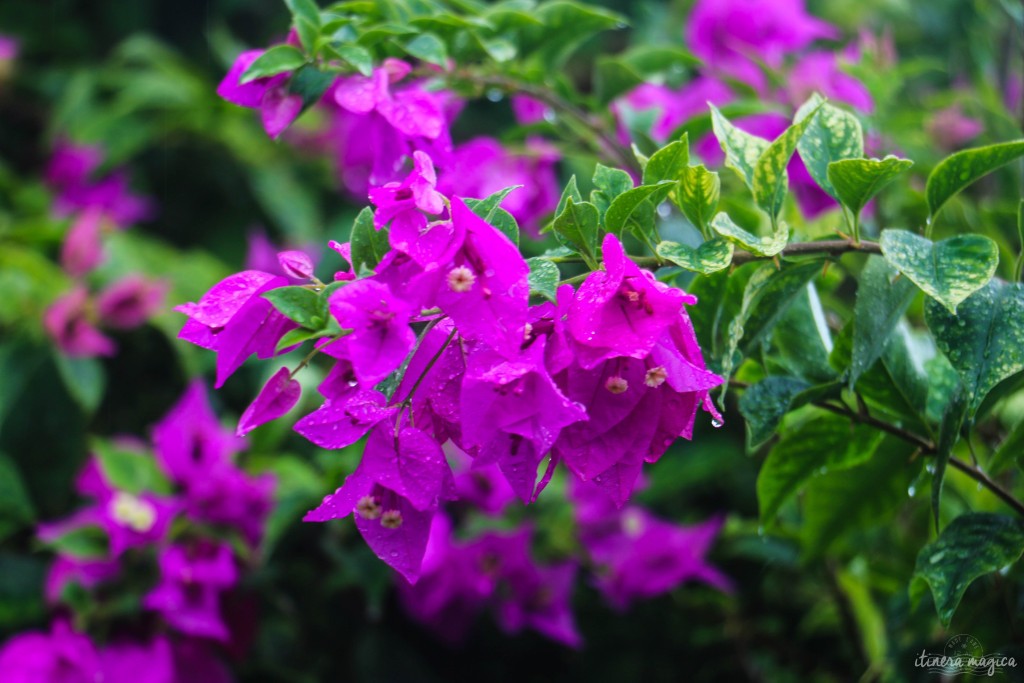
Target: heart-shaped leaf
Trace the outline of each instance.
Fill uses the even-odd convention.
[[[821,104],[807,113],[805,118],[791,125],[762,152],[754,168],[752,189],[756,203],[772,218],[773,224],[781,209],[788,189],[788,179],[786,168],[800,140],[817,115]]]
[[[668,194],[675,187],[675,183],[670,181],[663,181],[653,185],[643,185],[629,190],[617,196],[611,203],[605,215],[605,230],[618,236],[629,226],[645,232],[650,226],[653,210]],[[641,208],[647,203],[650,209],[645,214]],[[647,216],[646,221],[642,216]]]
[[[560,274],[558,266],[548,259],[540,257],[535,257],[526,260],[530,269],[529,274],[529,285],[531,294],[538,294],[551,301],[555,300]]]
[[[935,243],[914,233],[904,230],[890,229],[882,231],[880,242],[882,252],[888,262],[910,279],[927,294],[955,314],[958,305],[991,280],[998,264],[998,247],[990,238],[976,234],[960,235]]]
[[[663,241],[657,245],[656,252],[659,256],[687,270],[703,274],[708,274],[725,269],[731,264],[735,245],[719,237],[705,242],[696,248],[670,241]]]
[[[771,257],[781,252],[785,247],[788,241],[788,226],[780,221],[778,229],[772,235],[763,237],[754,235],[736,225],[725,212],[719,212],[712,221],[711,225],[712,229],[723,237],[757,256]]]
[[[592,268],[596,269],[599,263],[598,252],[598,246],[600,238],[599,215],[597,207],[588,202],[576,201],[570,194],[566,199],[563,210],[556,216],[553,225],[553,229],[560,242],[577,250]]]
[[[926,307],[926,320],[940,348],[958,373],[968,395],[968,416],[972,417],[988,393],[1000,382],[1024,369],[1024,285],[993,279],[989,284],[962,303],[955,316],[930,301]]]
[[[836,200],[840,199],[827,174],[829,164],[835,161],[860,158],[864,156],[862,127],[856,116],[845,110],[825,102],[819,95],[815,94],[796,112],[795,120],[799,122],[809,117],[814,110],[818,110],[817,116],[814,116],[797,146],[800,156],[812,177],[821,188]]]
[[[702,164],[694,167],[689,166],[684,169],[680,177],[674,196],[675,203],[690,222],[700,230],[706,232],[708,225],[718,206],[720,194],[720,179],[717,172],[709,171]]]
[[[830,162],[827,167],[827,180],[835,192],[834,196],[856,216],[871,199],[883,188],[913,165],[912,161],[890,155],[882,159],[848,159]]]
[[[1024,550],[1024,523],[1011,517],[989,513],[972,513],[959,516],[951,522],[935,541],[924,546],[918,554],[910,590],[912,597],[919,597],[924,591],[924,585],[930,586],[939,618],[947,627],[968,586],[977,578],[1000,569],[1018,560]]]
[[[952,154],[937,165],[928,177],[926,188],[926,197],[932,219],[947,201],[969,185],[985,175],[1019,157],[1024,155],[1024,140],[1009,142],[965,150]]]

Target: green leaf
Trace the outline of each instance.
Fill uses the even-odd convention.
[[[864,154],[862,129],[858,118],[850,112],[826,102],[816,93],[797,112],[794,119],[799,122],[811,116],[811,122],[797,146],[800,156],[812,177],[823,190],[835,199],[840,200],[836,190],[828,178],[828,168],[831,163],[839,160],[860,159]],[[814,109],[819,113],[812,117]]]
[[[106,385],[106,375],[103,365],[99,359],[89,357],[71,358],[55,350],[54,357],[59,372],[66,388],[71,396],[87,415],[96,411],[102,401]]]
[[[599,105],[606,105],[616,98],[644,82],[644,76],[619,56],[601,56],[596,60],[594,76],[594,91]]]
[[[768,441],[774,434],[783,417],[789,410],[793,399],[810,386],[807,382],[793,377],[779,376],[772,376],[754,384],[745,390],[739,401],[739,410],[745,421],[747,449],[752,452]]]
[[[717,172],[709,171],[702,165],[693,167],[689,166],[684,169],[681,175],[674,195],[675,203],[690,222],[700,230],[706,233],[710,222],[717,209],[720,196],[720,179]]]
[[[726,165],[740,173],[749,188],[753,191],[754,185],[754,171],[761,156],[769,147],[771,143],[764,139],[750,134],[732,125],[715,106],[710,105],[713,130],[715,135],[726,156]]]
[[[569,1],[557,0],[543,3],[538,7],[529,11],[530,15],[542,22],[544,26],[533,29],[524,27],[524,32],[530,36],[535,46],[531,53],[536,62],[548,69],[556,69],[585,41],[600,31],[616,27],[625,21],[624,17],[603,9]]]
[[[626,191],[614,198],[607,210],[605,217],[605,229],[609,232],[621,237],[626,227],[632,227],[639,233],[645,233],[653,229],[653,212],[675,186],[674,182],[666,180],[654,185],[643,185]],[[642,211],[643,207],[648,207],[649,211]]]
[[[871,256],[860,276],[854,313],[853,341],[849,383],[851,389],[855,386],[858,378],[880,358],[893,331],[917,291],[909,279],[902,277],[881,257]]]
[[[372,76],[373,68],[373,58],[370,52],[364,48],[357,45],[345,44],[334,44],[329,48],[338,58],[344,61],[353,67],[361,74],[367,77]]]
[[[790,126],[761,153],[753,169],[752,188],[756,203],[772,218],[773,224],[783,205],[788,187],[788,179],[786,167],[804,133],[816,117],[821,105],[807,113],[805,118]]]
[[[557,265],[546,258],[540,257],[535,257],[525,260],[530,268],[529,277],[530,293],[539,295],[551,301],[555,301],[560,275]]]
[[[423,61],[443,67],[447,67],[448,58],[447,49],[444,42],[433,33],[421,33],[417,37],[406,43],[403,47],[408,54]]]
[[[988,461],[986,470],[994,475],[999,474],[1010,463],[1015,461],[1018,467],[1024,469],[1024,418],[1016,423]]]
[[[341,334],[342,330],[337,322],[332,316],[327,319],[327,327],[322,329],[314,330],[303,328],[299,328],[291,330],[282,336],[274,350],[279,353],[283,350],[306,341],[333,336]]]
[[[588,202],[575,202],[571,196],[566,199],[565,209],[554,219],[553,230],[560,240],[578,250],[593,270],[599,267],[599,261],[598,254],[600,241],[599,214],[597,207]]]
[[[965,150],[952,154],[937,165],[928,177],[926,188],[926,196],[931,218],[935,217],[946,202],[965,188],[980,178],[1015,159],[1024,155],[1024,140],[1009,142]]]
[[[302,98],[302,107],[303,111],[318,103],[326,91],[336,79],[336,75],[320,71],[310,63],[299,68],[293,75],[288,84],[288,89],[290,93],[298,95]]]
[[[150,453],[123,449],[106,441],[94,440],[91,445],[104,478],[116,489],[135,495],[145,492],[168,494],[172,492],[172,485],[156,464],[156,460]]]
[[[923,585],[930,587],[938,615],[943,625],[948,626],[957,607],[970,584],[979,577],[998,570],[1017,561],[1024,550],[1024,523],[1015,518],[989,513],[970,513],[959,516],[951,522],[936,540],[924,546],[918,554],[910,590],[912,595],[919,595],[923,590]]]
[[[498,37],[486,37],[476,34],[477,40],[483,49],[487,52],[488,56],[496,62],[501,63],[510,61],[516,57],[518,53],[518,49],[514,43],[504,38]]]
[[[771,236],[756,236],[737,226],[725,212],[718,212],[711,223],[712,229],[727,240],[758,256],[771,257],[781,252],[788,242],[788,227],[780,220],[778,228]]]
[[[514,217],[504,209],[500,208],[500,204],[509,193],[522,187],[521,185],[507,187],[482,199],[467,198],[463,200],[469,208],[486,222],[492,225],[504,234],[517,246],[519,245],[519,226]]]
[[[836,415],[824,415],[806,422],[797,429],[786,433],[780,442],[773,447],[761,469],[757,481],[757,492],[761,521],[772,521],[780,508],[811,477],[849,468],[864,462],[871,457],[884,435],[881,431],[867,426],[853,426],[849,420]]]
[[[656,250],[657,255],[687,270],[703,274],[708,274],[725,269],[731,264],[734,248],[732,243],[720,238],[716,238],[705,242],[696,248],[670,241],[662,241],[657,245]]]
[[[940,505],[945,473],[954,447],[959,440],[961,431],[967,408],[966,398],[961,388],[957,387],[943,417],[935,456],[934,469],[932,480],[931,493],[932,508],[936,529],[940,527]]]
[[[490,212],[491,217],[486,221],[491,225],[505,235],[514,245],[518,246],[519,242],[520,230],[516,219],[505,209],[499,207]]]
[[[262,294],[280,313],[305,328],[315,330],[323,328],[326,321],[322,314],[320,297],[318,293],[304,286],[286,286],[270,290]]]
[[[390,248],[387,229],[376,230],[373,221],[373,210],[369,207],[365,207],[358,215],[354,223],[351,234],[351,253],[353,270],[358,273],[364,269],[373,271]]]
[[[567,202],[571,198],[574,203],[579,204],[583,202],[582,194],[579,191],[575,175],[573,175],[566,185],[554,212],[556,217],[562,214],[566,207]]]
[[[303,19],[315,26],[319,27],[321,23],[319,9],[316,3],[312,0],[285,0],[285,3],[288,7],[292,15],[297,19]]]
[[[959,235],[936,243],[906,230],[889,229],[881,232],[880,247],[887,261],[912,281],[923,291],[955,314],[959,304],[990,281],[999,262],[998,247],[990,238],[976,234]]]
[[[302,47],[307,53],[315,55],[317,46],[317,42],[320,36],[320,32],[319,27],[304,18],[299,17],[295,20],[294,25],[297,35],[298,33],[300,43]]]
[[[643,173],[643,185],[654,185],[665,180],[679,181],[689,162],[689,149],[688,136],[684,135],[682,139],[672,142],[658,150],[650,156]]]
[[[36,514],[21,474],[13,460],[0,452],[0,540],[4,539],[12,533],[23,527],[30,525],[35,521]]]
[[[272,76],[297,69],[306,63],[306,57],[299,49],[290,45],[280,44],[268,49],[248,67],[241,77],[239,83],[244,84],[259,78]]]
[[[620,169],[610,168],[598,163],[592,179],[595,188],[591,193],[590,201],[594,204],[599,211],[599,215],[603,218],[611,203],[620,195],[633,188],[632,177],[626,172]]]
[[[69,528],[66,532],[50,541],[44,544],[61,554],[81,559],[100,559],[108,556],[108,539],[105,532],[98,526],[87,525]]]
[[[921,458],[910,459],[914,448],[895,437],[885,437],[868,460],[856,466],[818,476],[807,484],[803,499],[804,524],[801,530],[801,539],[806,557],[815,557],[836,544],[848,534],[871,528],[890,515],[906,500],[908,488],[918,475],[921,465]]]
[[[931,301],[926,303],[926,321],[936,340],[938,346],[958,373],[968,396],[968,417],[972,419],[988,393],[1003,380],[1024,370],[1024,285],[993,279],[989,284],[962,303],[956,315],[950,315],[948,311]]]
[[[848,159],[830,162],[827,167],[827,180],[834,190],[836,198],[857,217],[864,206],[887,185],[913,165],[912,161],[890,155],[882,159]]]

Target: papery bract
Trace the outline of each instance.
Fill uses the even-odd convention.
[[[356,281],[343,287],[330,297],[330,311],[342,328],[353,331],[339,343],[345,346],[356,375],[361,383],[372,386],[384,378],[399,366],[411,349],[415,341],[415,335],[409,326],[410,308],[406,302],[393,294],[389,287],[377,281],[364,279]]]
[[[229,545],[204,543],[187,548],[179,545],[172,545],[161,552],[159,562],[161,579],[159,584],[145,596],[143,603],[146,608],[159,612],[168,623],[182,633],[226,641],[228,633],[220,614],[219,600],[221,591],[234,585],[237,579],[237,572]]]
[[[93,325],[88,292],[83,286],[77,286],[69,292],[57,298],[44,313],[43,320],[44,328],[62,352],[71,357],[109,356],[114,354],[116,349],[114,342],[104,335]]]
[[[301,385],[291,377],[291,372],[286,368],[281,368],[268,380],[255,399],[242,414],[235,434],[240,437],[245,435],[260,425],[278,418],[285,414],[295,406],[301,396]]]
[[[140,275],[129,275],[109,286],[99,293],[97,300],[97,307],[100,319],[105,326],[116,329],[132,329],[142,324],[162,306],[169,284],[165,282],[150,280]]]

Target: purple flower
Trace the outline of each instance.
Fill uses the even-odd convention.
[[[237,436],[242,437],[260,425],[278,418],[285,414],[295,406],[301,396],[301,385],[293,379],[288,368],[282,368],[269,379],[255,399],[242,414],[236,432]]]
[[[659,337],[678,316],[684,303],[696,303],[695,299],[657,281],[649,271],[643,271],[627,258],[621,244],[613,234],[607,234],[603,242],[603,254],[605,270],[590,274],[579,289],[568,313],[568,329],[577,347],[579,361],[583,368],[593,368],[603,360],[617,356],[641,358],[648,354]]]
[[[435,215],[441,214],[445,208],[445,199],[436,189],[437,179],[432,160],[423,151],[414,151],[413,155],[414,169],[402,182],[392,182],[370,190],[369,195],[370,201],[378,208],[373,217],[375,226],[379,231],[393,221],[402,225],[407,222],[420,223],[415,217],[420,216],[419,211]]]
[[[470,505],[488,515],[499,516],[509,504],[516,500],[517,496],[497,464],[482,464],[477,460],[471,458],[455,445],[445,448],[450,460],[461,464],[461,471],[457,467],[454,481],[456,496],[459,501]]]
[[[47,575],[44,592],[47,600],[52,603],[56,603],[60,601],[62,593],[66,585],[76,583],[85,588],[92,588],[113,578],[119,573],[120,565],[116,560],[100,559],[89,559],[63,555],[58,555],[51,566]]]
[[[107,683],[174,683],[181,678],[176,677],[175,664],[170,643],[165,636],[156,636],[149,642],[126,640],[117,640],[107,645],[99,653],[103,671],[102,682]]]
[[[544,121],[548,108],[546,104],[534,98],[524,95],[513,95],[510,99],[513,112],[518,123],[527,125]]]
[[[220,281],[196,303],[185,303],[174,308],[191,318],[180,331],[179,337],[217,353],[217,389],[254,352],[261,360],[277,355],[276,346],[281,337],[297,325],[277,311],[261,294],[265,292],[289,284],[284,277],[256,271],[243,271]]]
[[[792,106],[800,106],[816,91],[828,99],[843,102],[866,114],[872,113],[874,108],[872,98],[866,87],[857,79],[841,70],[836,53],[827,51],[815,51],[802,56],[789,73],[786,86]]]
[[[168,624],[185,634],[221,640],[228,640],[228,631],[222,620],[220,612],[220,596],[223,591],[233,586],[237,579],[237,571],[229,545],[200,542],[188,546],[172,545],[163,550],[159,555],[160,582],[143,600],[143,605],[148,609],[159,612]]]
[[[524,502],[528,503],[535,499],[535,490],[537,466],[554,443],[563,427],[588,418],[581,406],[565,397],[556,386],[544,367],[545,337],[538,337],[518,360],[508,360],[484,348],[469,355],[461,393],[462,445],[468,449],[477,449],[482,463],[496,462],[512,487]]]
[[[99,148],[74,145],[61,141],[56,147],[46,172],[46,180],[57,193],[54,209],[58,216],[66,216],[90,209],[102,214],[117,226],[123,227],[148,218],[154,213],[154,207],[150,200],[133,195],[129,192],[127,175],[121,170],[114,170],[98,180],[92,177],[102,161],[103,153]]]
[[[802,0],[773,0],[767,3],[756,0],[698,0],[692,11],[686,27],[686,44],[713,70],[740,80],[761,91],[767,85],[755,60],[761,61],[773,68],[780,67],[785,56],[804,49],[817,39],[836,39],[839,33],[835,27],[806,13]]]
[[[395,404],[411,400],[411,410],[420,426],[433,434],[438,442],[442,443],[450,438],[457,442],[461,442],[461,384],[465,369],[465,359],[461,343],[452,337],[454,326],[449,319],[444,319],[427,332],[409,361],[401,382],[393,397]],[[409,395],[415,385],[417,391]],[[436,356],[437,360],[427,367]]]
[[[371,431],[362,460],[357,468],[334,494],[326,496],[320,506],[306,515],[304,521],[325,521],[344,517],[354,513],[357,528],[374,552],[412,583],[418,578],[432,518],[441,500],[451,496],[452,484],[451,471],[438,444],[422,431],[408,426],[396,434],[393,424],[381,423]]]
[[[439,186],[442,193],[449,196],[483,198],[510,186],[521,185],[502,201],[502,207],[508,211],[528,234],[539,238],[540,220],[554,210],[559,200],[559,186],[554,167],[560,156],[557,150],[539,138],[529,138],[526,143],[526,152],[518,154],[509,153],[495,138],[477,137],[464,143],[455,148],[440,178]]]
[[[210,406],[202,380],[195,380],[180,399],[154,428],[153,437],[156,457],[163,471],[175,481],[186,486],[206,478],[210,472],[229,464],[233,455],[243,447],[244,441],[222,428]]]
[[[571,647],[579,647],[582,643],[571,610],[571,601],[577,568],[575,563],[569,561],[549,566],[537,566],[529,556],[529,535],[528,530],[511,538],[512,544],[502,543],[502,553],[493,555],[498,567],[497,572],[505,589],[498,593],[497,606],[497,618],[500,628],[509,633],[516,633],[526,628],[530,628],[555,641]]]
[[[188,516],[201,523],[222,525],[237,530],[251,547],[258,546],[263,536],[267,519],[273,509],[276,480],[270,473],[257,476],[250,475],[232,465],[225,465],[208,472],[206,476],[191,482],[185,493],[184,500]]]
[[[661,143],[666,142],[677,128],[692,118],[706,114],[708,102],[720,107],[736,98],[730,88],[721,81],[709,76],[699,76],[677,90],[662,85],[647,83],[638,86],[626,95],[613,102],[612,109],[619,123],[619,137],[625,143],[629,143],[630,121],[648,110],[655,110],[656,116],[649,132],[653,139]]]
[[[385,407],[385,396],[377,391],[361,389],[347,397],[333,400],[329,398],[320,408],[299,420],[294,427],[295,431],[320,447],[333,450],[343,448],[356,442],[380,421],[391,418],[397,411],[397,407]]]
[[[945,149],[952,150],[962,147],[984,131],[984,124],[978,119],[966,116],[963,112],[962,105],[958,102],[932,114],[926,123],[926,128],[929,134]]]
[[[77,286],[69,292],[57,298],[43,314],[43,326],[63,354],[72,357],[112,356],[115,352],[116,346],[112,340],[102,334],[93,324],[93,314],[89,304],[89,295],[84,286]]]
[[[444,280],[439,289],[437,301],[442,310],[451,317],[463,337],[484,343],[507,357],[515,357],[523,343],[527,316],[528,282],[529,269],[518,249],[505,235],[479,217],[458,198],[452,200],[452,221],[460,230],[465,228],[465,242],[443,274]]]
[[[298,280],[311,280],[314,276],[314,265],[312,260],[306,252],[297,250],[290,250],[277,253],[277,259],[281,268],[288,277]]]
[[[105,216],[101,209],[91,206],[75,218],[63,242],[61,253],[61,263],[67,273],[73,277],[78,278],[92,271],[102,262],[103,254],[101,235],[104,226]]]
[[[332,295],[329,302],[330,310],[343,329],[353,330],[339,343],[345,346],[355,374],[362,384],[372,386],[386,377],[402,363],[415,342],[415,335],[409,326],[410,308],[406,302],[394,295],[388,286],[377,281],[364,279],[344,286]]]
[[[9,639],[0,650],[0,679],[6,683],[94,683],[103,677],[100,661],[93,644],[86,636],[73,631],[66,621],[60,620],[53,623],[51,633],[27,632]]]
[[[162,306],[169,286],[167,282],[150,280],[133,273],[105,288],[97,297],[97,307],[101,321],[105,326],[116,329],[132,329],[142,324]]]
[[[239,106],[259,109],[265,131],[272,138],[276,138],[292,123],[302,110],[302,97],[289,92],[288,85],[291,74],[285,73],[253,80],[243,84],[239,81],[249,66],[264,54],[265,50],[250,50],[239,55],[217,89],[217,94],[224,99]]]
[[[0,35],[0,62],[8,62],[16,59],[20,50],[20,41],[12,36]]]

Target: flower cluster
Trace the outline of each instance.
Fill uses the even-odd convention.
[[[153,431],[153,454],[137,439],[122,439],[98,449],[76,480],[77,491],[92,502],[69,518],[40,526],[39,538],[58,551],[45,584],[47,601],[62,608],[49,633],[24,633],[10,640],[0,653],[0,681],[100,680],[111,683],[171,683],[202,674],[205,681],[232,680],[216,653],[216,645],[230,643],[233,635],[225,620],[220,604],[258,548],[273,498],[274,479],[248,475],[232,462],[244,442],[220,427],[208,404],[203,386],[196,382]],[[114,602],[139,589],[132,579],[142,567],[156,582],[137,596],[143,613],[132,613],[110,625],[93,623],[102,610],[80,612],[73,628],[62,610],[80,604],[83,591],[98,603]],[[107,635],[101,644],[82,631],[83,624]]]
[[[100,266],[104,258],[104,233],[114,229],[123,229],[153,214],[151,201],[130,194],[126,172],[115,170],[101,177],[95,177],[104,157],[99,148],[61,143],[57,148],[46,171],[45,181],[55,193],[54,210],[57,216],[71,220],[60,254],[60,264],[73,281],[72,289],[55,300],[43,316],[45,329],[63,353],[71,357],[109,356],[115,352],[116,344],[97,327],[116,330],[132,329],[142,324],[163,304],[167,284],[132,273],[94,293],[85,279]]]
[[[643,465],[658,460],[678,437],[690,438],[699,408],[715,412],[707,393],[722,380],[707,370],[685,309],[695,298],[663,283],[629,259],[614,234],[603,241],[604,269],[589,274],[578,289],[564,283],[554,301],[531,303],[528,265],[510,238],[476,214],[463,199],[441,195],[431,157],[417,149],[412,170],[405,178],[370,190],[374,225],[388,245],[378,264],[355,263],[326,287],[307,270],[307,291],[320,292],[332,322],[324,326],[314,346],[334,364],[318,388],[324,404],[295,423],[295,430],[321,448],[340,449],[367,437],[363,459],[341,486],[305,517],[311,522],[354,516],[357,528],[377,555],[413,583],[419,578],[433,522],[444,504],[461,496],[442,446],[450,443],[472,457],[472,469],[491,468],[524,503],[534,502],[560,464],[621,507],[631,495]],[[263,297],[288,284],[282,275],[246,270],[217,284],[197,302],[178,306],[189,318],[179,336],[216,352],[218,387],[252,354],[265,358],[293,347],[282,337],[299,326]],[[284,368],[273,375],[239,421],[239,434],[288,412],[299,401],[301,388],[292,371]],[[352,263],[353,245],[331,244]]]
[[[531,235],[539,236],[540,221],[558,204],[558,185],[553,169],[560,156],[554,147],[540,138],[530,137],[521,150],[512,152],[494,138],[481,137],[453,146],[450,130],[463,105],[453,93],[432,88],[429,79],[413,77],[411,64],[389,57],[369,77],[357,75],[339,77],[324,94],[319,104],[328,114],[329,128],[318,136],[317,143],[334,151],[342,186],[362,200],[370,188],[401,179],[405,162],[416,151],[427,154],[439,170],[438,186],[444,193],[465,197],[483,197],[510,185],[521,184],[524,188],[509,200],[506,208]],[[271,137],[278,137],[302,111],[302,98],[288,92],[288,73],[241,83],[244,72],[265,51],[255,50],[241,53],[217,89],[220,96],[234,104],[260,110],[265,129]],[[523,123],[537,121],[537,112],[523,99],[512,101],[515,116]]]

